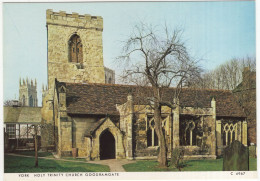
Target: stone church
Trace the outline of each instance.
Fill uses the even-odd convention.
[[[48,48],[48,89],[43,93],[42,123],[50,125],[49,130],[42,130],[42,145],[47,147],[53,145],[59,156],[70,156],[76,152],[77,156],[93,160],[114,158],[119,159],[141,159],[156,158],[159,146],[158,138],[154,128],[153,111],[148,105],[147,99],[151,94],[151,88],[128,85],[115,85],[115,74],[113,70],[104,67],[102,38],[103,20],[101,16],[81,15],[76,13],[68,14],[64,11],[56,12],[48,9],[46,13]],[[181,147],[185,148],[185,156],[191,158],[205,158],[214,159],[222,154],[223,148],[230,144],[233,140],[238,140],[247,146],[247,122],[245,114],[230,91],[222,90],[198,90],[184,88],[180,95],[178,107],[174,110],[167,107],[162,107],[162,123],[167,143],[168,153],[172,148]],[[168,100],[173,100],[174,88],[168,88],[163,91],[163,99]]]

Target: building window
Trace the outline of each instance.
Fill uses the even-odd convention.
[[[185,146],[200,146],[202,139],[203,133],[202,129],[203,123],[203,119],[197,120],[192,119],[189,119],[185,120],[181,120],[180,123],[180,132],[179,130],[180,136],[180,145]],[[210,128],[209,129],[210,131]]]
[[[223,127],[222,131],[223,145],[225,146],[230,145],[233,141],[237,139],[237,122],[236,124],[230,123],[231,124],[225,123],[227,124],[223,124],[223,126],[221,127]]]
[[[149,147],[158,146],[159,144],[158,137],[155,130],[155,125],[154,118],[150,117],[148,117],[147,122],[147,147]]]
[[[6,132],[7,132],[10,139],[15,139],[16,137],[16,124],[6,124]]]
[[[196,141],[196,136],[194,132],[195,126],[195,125],[194,121],[189,121],[186,125],[185,129],[184,133],[185,131],[185,135],[184,137],[186,145],[191,145],[189,146],[195,145]]]
[[[34,102],[32,96],[30,96],[29,99],[29,106],[32,107],[34,106],[33,103]]]
[[[33,128],[32,124],[6,124],[6,133],[8,134],[9,138],[9,139],[24,138],[33,138],[34,132],[34,126]],[[40,133],[40,130],[39,131]]]
[[[69,61],[72,62],[79,63],[83,63],[83,58],[82,45],[80,37],[77,35],[75,34],[70,38],[69,43]]]

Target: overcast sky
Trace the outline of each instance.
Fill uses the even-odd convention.
[[[141,21],[151,24],[160,26],[166,24],[173,29],[178,26],[184,29],[183,36],[192,55],[197,58],[202,59],[201,66],[205,69],[209,70],[214,68],[228,60],[234,57],[238,57],[255,56],[256,52],[255,43],[255,1],[232,1],[230,2],[141,2],[73,3],[5,3],[3,6],[3,49],[4,57],[3,61],[4,75],[4,100],[18,98],[19,94],[19,77],[24,78],[36,78],[38,82],[38,101],[41,106],[41,88],[43,83],[47,85],[47,42],[46,19],[46,9],[52,9],[56,12],[62,10],[68,13],[76,12],[80,14],[90,14],[94,16],[102,16],[104,21],[103,40],[104,65],[110,68],[115,69],[116,73],[120,71],[115,65],[115,58],[120,55],[122,46],[121,41],[131,34],[134,25]]]

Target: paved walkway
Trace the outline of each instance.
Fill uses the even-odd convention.
[[[93,163],[97,164],[108,165],[110,167],[110,171],[113,172],[125,172],[125,171],[122,165],[128,164],[129,163],[133,163],[137,161],[124,159],[119,160],[113,159],[109,159],[107,160],[102,160],[92,161],[88,161],[88,163]]]
[[[125,171],[122,165],[124,165],[130,163],[134,163],[137,161],[124,159],[119,160],[113,159],[103,160],[91,161],[87,161],[71,160],[59,158],[43,157],[37,157],[41,159],[58,160],[70,162],[74,162],[89,163],[99,164],[104,165],[108,165],[110,169],[110,172],[125,172]],[[24,157],[33,157],[35,156],[30,156],[18,154],[9,153],[5,155],[8,155]]]

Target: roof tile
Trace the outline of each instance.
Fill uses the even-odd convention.
[[[127,100],[127,95],[131,93],[133,97],[134,104],[148,104],[146,97],[152,97],[152,87],[141,87],[129,85],[105,84],[88,84],[70,83],[66,83],[67,91],[67,112],[73,114],[92,114],[107,115],[105,114],[114,115],[120,115],[116,108],[116,104],[124,104]],[[181,93],[179,97],[180,99],[180,105],[184,107],[211,107],[211,101],[214,96],[216,103],[216,110],[217,116],[240,117],[246,117],[242,109],[237,102],[231,91],[223,90],[195,89],[183,88]],[[164,100],[172,100],[174,95],[175,88],[165,88],[162,92],[162,96]]]

